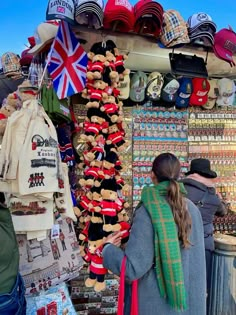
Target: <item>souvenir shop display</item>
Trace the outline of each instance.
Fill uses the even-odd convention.
[[[151,174],[152,162],[159,153],[170,152],[177,156],[181,164],[180,178],[184,177],[189,168],[191,160],[199,157],[210,159],[213,170],[217,173],[216,190],[228,206],[227,216],[215,219],[213,233],[236,234],[236,136],[235,81],[227,77],[210,77],[206,58],[196,54],[205,50],[232,66],[234,65],[232,49],[236,44],[236,36],[231,28],[217,31],[217,27],[211,16],[203,12],[193,13],[186,22],[179,12],[173,9],[167,10],[158,2],[140,0],[132,5],[128,0],[88,1],[47,1],[46,22],[39,24],[34,35],[28,38],[31,47],[25,50],[20,57],[8,52],[1,57],[5,76],[17,79],[21,76],[27,76],[15,91],[6,96],[0,110],[0,188],[7,196],[19,247],[20,259],[19,268],[25,282],[28,314],[116,314],[120,279],[104,267],[102,253],[105,237],[114,232],[122,231],[121,247],[124,247],[129,237],[133,213],[140,200],[143,186],[152,185]],[[156,49],[172,48],[165,57],[169,63],[162,72],[162,59],[151,53]],[[137,61],[136,69],[126,66],[134,55]],[[195,54],[189,54],[189,46]],[[187,48],[179,53],[178,48]]]

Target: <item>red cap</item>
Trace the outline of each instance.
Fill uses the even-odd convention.
[[[161,28],[163,21],[163,15],[164,11],[162,6],[158,3],[154,1],[150,0],[140,0],[135,4],[134,9],[135,19],[135,23],[134,30],[138,33],[147,34],[151,34],[155,36],[157,36],[160,34]]]
[[[134,15],[134,11],[133,7],[128,0],[108,0],[105,7],[104,12],[104,14],[103,25],[106,30],[106,28],[111,29],[114,24],[114,23],[118,22],[117,25],[116,30],[124,32],[128,32],[132,30],[133,30],[134,23],[135,19]]]
[[[210,85],[207,79],[203,78],[193,78],[192,80],[193,90],[192,95],[191,93],[189,104],[195,106],[201,106],[206,104],[208,100],[208,93],[210,89]]]
[[[214,42],[213,49],[216,56],[220,59],[224,60],[230,64],[231,66],[235,65],[235,63],[233,59],[233,54],[235,54],[236,52],[236,36],[235,32],[231,29],[228,29],[224,28],[217,32],[214,36]]]
[[[29,48],[27,49],[26,49],[21,53],[21,57],[20,62],[21,66],[26,66],[30,65],[33,58],[33,55],[28,53],[28,51],[31,49]]]

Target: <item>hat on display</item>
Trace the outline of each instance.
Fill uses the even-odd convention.
[[[172,47],[186,44],[190,42],[190,38],[189,40],[187,25],[183,18],[178,11],[174,10],[168,10],[164,12],[163,17],[163,22],[161,30],[160,39],[161,43],[166,47]]]
[[[47,45],[47,44],[51,43],[57,34],[59,23],[44,22],[44,23],[39,24],[36,30],[34,35],[35,41],[35,46],[32,47],[28,52],[28,53],[32,54],[36,54],[42,51]]]
[[[180,86],[180,85],[178,81],[175,76],[171,73],[167,73],[164,77],[164,82],[161,93],[161,99],[165,102],[174,104],[178,95],[178,90]]]
[[[33,56],[34,55],[30,54],[29,53],[30,48],[26,49],[21,53],[20,65],[23,66],[28,66],[30,65],[33,58]]]
[[[154,102],[160,100],[162,87],[163,87],[164,81],[163,76],[158,72],[153,72],[149,74],[147,81],[146,92],[145,91],[147,99]]]
[[[64,20],[69,23],[72,24],[74,24],[75,7],[74,0],[61,1],[49,0],[46,12],[46,20],[53,20],[57,19]]]
[[[204,109],[208,109],[209,110],[213,108],[215,106],[216,100],[219,94],[218,84],[217,81],[219,80],[215,79],[209,79],[208,81],[210,85],[210,89],[208,93],[208,98],[207,103],[202,106]]]
[[[144,72],[140,71],[137,71],[132,75],[130,83],[130,98],[133,102],[140,103],[144,101],[145,99],[145,91],[147,84],[147,76]]]
[[[177,96],[175,104],[176,108],[180,109],[183,108],[187,108],[189,105],[190,98],[192,91],[192,80],[193,79],[189,78],[182,77],[179,81],[180,86],[178,90],[178,96]]]
[[[13,77],[19,75],[21,72],[20,57],[16,54],[12,52],[5,52],[1,57],[1,62],[4,75],[8,77]]]
[[[163,16],[164,10],[161,4],[155,1],[149,0],[140,0],[134,5],[134,9],[135,21],[134,30],[135,32],[143,35],[146,34],[153,35],[156,37],[158,37],[160,33],[162,24],[163,22]]]
[[[219,106],[229,106],[233,105],[233,103],[235,95],[235,86],[234,81],[228,78],[223,78],[218,80],[218,96],[216,100],[216,104]]]
[[[75,20],[78,24],[82,25],[86,25],[93,28],[98,29],[102,27],[103,26],[104,10],[104,4],[103,0],[77,0],[75,6]]]
[[[203,176],[203,177],[210,178],[215,178],[217,177],[217,173],[211,170],[210,160],[203,158],[196,158],[198,159],[193,159],[190,164],[190,170],[184,175],[188,176],[188,175],[196,173]]]
[[[190,41],[195,44],[201,45],[204,46],[212,46],[214,43],[214,35],[216,31],[217,26],[216,25],[213,21],[211,17],[211,16],[206,13],[200,12],[201,13],[196,13],[189,17],[188,22],[188,29]]]
[[[134,26],[135,17],[134,16],[134,11],[133,7],[129,1],[127,0],[108,0],[105,7],[104,12],[104,19],[103,23],[105,29],[111,29],[123,32],[128,32],[132,30],[133,30]]]
[[[193,87],[193,91],[190,97],[190,99],[189,104],[193,106],[202,106],[207,103],[208,99],[208,93],[210,89],[210,85],[207,79],[205,78],[193,78],[192,81]]]
[[[235,66],[235,63],[233,59],[233,55],[236,51],[236,34],[231,28],[229,29],[224,28],[217,32],[214,36],[214,42],[213,49],[216,56],[217,57],[227,62],[232,66]]]

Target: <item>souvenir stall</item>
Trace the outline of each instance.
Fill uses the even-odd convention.
[[[225,217],[214,219],[215,234],[236,236],[236,175],[235,171],[236,143],[235,123],[236,111],[235,85],[236,71],[234,65],[232,45],[236,46],[236,34],[230,29],[217,30],[217,26],[207,13],[195,13],[185,22],[179,12],[173,9],[166,11],[160,2],[138,1],[134,6],[127,1],[108,0],[105,6],[101,1],[69,1],[65,2],[49,1],[46,10],[46,21],[38,26],[34,35],[28,38],[31,48],[24,53],[31,56],[25,80],[20,82],[14,96],[10,93],[0,111],[6,115],[6,106],[17,112],[16,119],[7,121],[10,112],[1,121],[0,130],[2,137],[0,156],[1,191],[9,194],[9,206],[12,216],[20,253],[20,271],[25,281],[28,306],[28,314],[48,314],[53,311],[57,314],[117,314],[119,279],[103,267],[101,254],[103,238],[115,231],[123,231],[122,247],[128,240],[133,211],[139,202],[142,188],[151,184],[150,172],[153,159],[161,152],[171,152],[181,160],[181,177],[187,172],[191,159],[202,157],[208,158],[218,175],[216,186],[218,192],[228,205],[229,210]]]

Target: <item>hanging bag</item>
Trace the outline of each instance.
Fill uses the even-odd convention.
[[[125,255],[122,261],[120,276],[120,283],[118,299],[118,304],[117,315],[124,315],[124,308],[125,288],[125,281],[126,265],[126,261],[127,259]],[[132,283],[132,287],[131,306],[130,315],[138,315],[138,280],[134,280]]]
[[[41,105],[37,104],[33,115],[31,119],[27,133],[23,144],[19,161],[18,177],[20,185],[19,186],[19,191],[20,195],[35,194],[54,192],[64,192],[64,183],[60,157],[56,130],[52,122]]]

